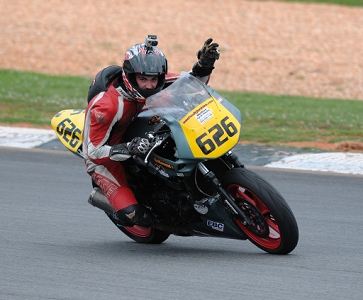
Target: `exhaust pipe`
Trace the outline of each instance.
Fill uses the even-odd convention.
[[[107,198],[99,188],[94,188],[89,197],[88,202],[89,204],[102,210],[111,215],[113,215],[115,212],[114,208],[111,206]]]

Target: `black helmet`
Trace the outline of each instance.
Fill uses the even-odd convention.
[[[163,89],[165,82],[165,75],[167,72],[167,61],[165,56],[161,50],[155,46],[158,44],[156,36],[151,36],[155,39],[151,44],[148,39],[150,36],[148,36],[144,44],[136,44],[127,51],[124,57],[123,66],[123,80],[127,89],[129,94],[138,101],[145,101],[147,97],[157,93]],[[151,90],[147,90],[139,88],[136,82],[136,74],[140,74],[152,76],[158,76],[158,83],[155,89]]]

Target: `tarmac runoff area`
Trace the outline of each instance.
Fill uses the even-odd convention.
[[[363,175],[363,153],[343,152],[334,152],[314,151],[290,148],[248,145],[237,145],[233,151],[245,165],[255,165],[274,168],[292,169],[312,171],[326,171],[338,173],[353,174],[359,174]],[[36,148],[60,150],[68,151],[57,138],[53,130],[28,128],[8,127],[0,126],[0,147],[31,148]]]

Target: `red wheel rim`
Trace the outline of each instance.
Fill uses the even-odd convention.
[[[137,225],[135,225],[131,227],[125,226],[124,229],[128,231],[132,234],[142,238],[148,237],[151,233],[153,228],[149,227],[148,228]]]
[[[236,223],[247,236],[253,241],[259,245],[265,248],[271,249],[275,249],[279,247],[281,243],[281,236],[279,227],[273,215],[260,198],[250,191],[245,188],[237,184],[233,184],[228,186],[227,190],[234,199],[242,198],[251,204],[258,209],[263,216],[267,223],[269,227],[269,233],[268,237],[260,237],[254,234],[239,220],[236,220]]]

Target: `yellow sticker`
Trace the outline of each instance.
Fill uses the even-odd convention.
[[[221,104],[217,102],[214,98],[210,98],[188,113],[184,118],[180,120],[180,124],[193,154],[197,158],[215,158],[220,156],[232,149],[238,142],[240,134],[241,124],[233,114]]]

